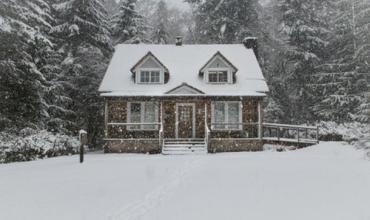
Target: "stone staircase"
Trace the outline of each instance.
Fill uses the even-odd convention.
[[[176,155],[195,154],[206,154],[207,152],[207,148],[206,143],[204,139],[165,139],[163,143],[162,154],[167,155]]]

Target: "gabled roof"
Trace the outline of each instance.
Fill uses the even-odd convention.
[[[102,82],[99,89],[103,96],[165,96],[167,92],[183,83],[187,84],[202,91],[205,94],[193,94],[199,96],[264,96],[268,89],[267,85],[258,62],[252,49],[248,49],[242,44],[224,44],[202,45],[185,45],[181,46],[169,45],[129,44],[128,44],[116,45],[115,52]],[[229,84],[216,85],[207,83],[199,76],[199,72],[202,68],[218,51],[221,54],[238,70],[235,83]],[[164,84],[135,84],[134,80],[131,73],[132,68],[144,57],[151,55],[170,71],[168,83]]]
[[[167,67],[151,52],[149,51],[148,53],[139,60],[138,61],[131,69],[130,71],[133,73],[134,73],[136,68],[142,64],[146,59],[150,57],[152,58],[160,65],[164,68],[166,72],[169,72]]]
[[[189,85],[186,83],[182,83],[182,84],[172,89],[165,93],[168,94],[174,94],[178,95],[183,94],[183,95],[198,94],[204,94],[204,92],[194,87]]]
[[[219,52],[221,51],[217,51],[217,53],[215,53],[199,71],[202,72],[203,72],[206,67],[213,61],[216,59],[214,58],[220,57],[228,66],[232,68],[234,73],[236,73],[238,70],[226,57],[222,55],[223,54]]]

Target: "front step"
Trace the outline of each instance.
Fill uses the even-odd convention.
[[[202,139],[181,140],[171,139],[166,139],[168,140],[164,140],[164,146],[163,144],[162,154],[169,155],[174,155],[193,154],[203,154],[207,153],[207,149],[205,141]]]

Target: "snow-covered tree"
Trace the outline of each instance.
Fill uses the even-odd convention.
[[[196,26],[197,40],[201,43],[240,43],[246,36],[257,36],[260,31],[259,27],[258,10],[259,5],[257,0],[207,0],[203,1],[195,0],[187,0],[187,2],[191,3],[195,6]]]
[[[54,74],[46,70],[50,65],[45,58],[45,50],[53,45],[48,34],[53,20],[48,3],[46,1],[38,0],[23,1],[19,0],[0,1],[0,17],[3,23],[0,32],[1,51],[0,60],[1,66],[0,82],[1,86],[0,93],[2,106],[7,106],[0,110],[2,115],[1,120],[8,122],[4,124],[7,128],[14,127],[21,127],[30,126],[34,128],[44,128],[50,118],[50,104],[45,97],[52,89],[53,85],[49,80],[47,74]]]
[[[84,43],[89,44],[102,50],[105,54],[109,54],[112,50],[108,21],[108,16],[104,6],[100,0],[63,0],[58,3],[53,5],[54,10],[57,15],[57,24],[52,28],[51,33],[58,38],[59,38],[62,43],[61,48],[65,51],[71,52],[73,54],[75,53],[78,46]]]
[[[90,143],[96,144],[95,140],[98,134],[101,134],[101,126],[96,126],[96,123],[100,122],[99,115],[99,109],[91,107],[102,104],[97,93],[99,84],[104,74],[108,62],[111,56],[112,48],[110,34],[108,24],[108,15],[101,0],[64,0],[52,5],[57,15],[57,24],[53,27],[51,32],[58,42],[59,51],[62,55],[61,68],[62,69],[61,76],[64,81],[63,86],[67,92],[67,96],[72,98],[71,110],[75,113],[73,131],[76,132],[82,128],[86,129],[90,134]]]
[[[169,16],[167,7],[166,3],[162,0],[158,3],[156,10],[154,14],[155,21],[152,28],[152,34],[151,39],[152,37],[152,42],[158,44],[167,44],[169,35],[167,31],[167,27],[169,23]]]
[[[125,43],[133,43],[148,42],[147,35],[148,28],[143,16],[139,14],[136,8],[137,0],[122,0],[119,5],[119,9],[117,13],[113,16],[111,21],[112,25],[112,32],[113,40],[114,44]]]
[[[322,59],[325,53],[325,49],[328,43],[327,36],[329,32],[327,20],[323,18],[322,14],[327,8],[327,1],[315,0],[311,1],[299,0],[280,0],[277,6],[281,14],[281,30],[286,37],[287,45],[284,55],[287,62],[286,74],[283,79],[288,86],[288,91],[290,103],[290,117],[295,119],[301,122],[305,122],[312,119],[312,112],[311,108],[315,100],[310,87],[310,80],[315,71],[314,67],[322,62]]]
[[[362,16],[364,11],[369,10],[369,5],[359,3],[364,1],[335,0],[333,6],[331,15],[331,29],[333,33],[330,37],[330,42],[326,48],[328,56],[325,63],[315,68],[316,72],[313,76],[311,86],[315,92],[316,102],[312,109],[313,109],[316,117],[325,120],[331,120],[339,122],[349,121],[358,118],[357,111],[365,100],[364,93],[367,89],[366,75],[370,72],[365,60],[362,56],[366,57],[367,51],[362,49],[366,48],[366,34],[359,34],[367,20],[369,25],[369,18]],[[365,117],[361,116],[361,121]]]

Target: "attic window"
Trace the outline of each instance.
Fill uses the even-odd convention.
[[[210,83],[227,83],[228,81],[228,71],[224,70],[220,71],[209,71],[208,74],[208,78]]]
[[[156,84],[161,83],[161,71],[159,70],[155,70],[143,69],[141,70],[140,71],[139,78],[138,82],[140,83],[147,84]]]

